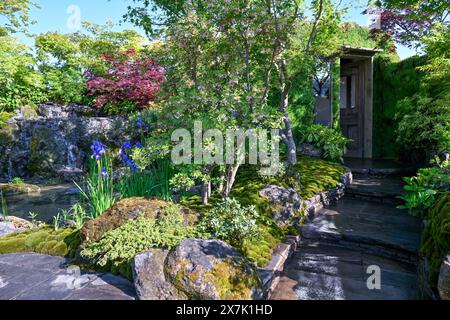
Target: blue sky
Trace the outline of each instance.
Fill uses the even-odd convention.
[[[87,21],[99,24],[103,24],[110,20],[114,23],[118,24],[122,19],[123,15],[126,11],[127,6],[131,4],[132,0],[34,0],[39,4],[40,8],[31,10],[31,18],[38,23],[30,27],[31,34],[38,34],[50,31],[56,31],[66,33],[73,31],[67,27],[67,22],[71,14],[66,11],[72,4],[79,7],[82,21]],[[350,1],[352,7],[344,20],[356,22],[361,25],[368,25],[368,17],[360,13],[364,10],[365,0]],[[415,52],[399,45],[398,52],[402,59],[415,54]],[[129,24],[125,23],[119,26],[115,29],[131,29],[140,30]],[[33,45],[33,40],[22,35],[20,36],[27,45]]]

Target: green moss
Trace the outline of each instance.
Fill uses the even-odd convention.
[[[302,156],[298,158],[298,162],[295,167],[301,176],[302,187],[300,192],[301,198],[307,199],[317,194],[336,187],[340,181],[340,177],[345,173],[345,168],[339,164],[311,157]]]
[[[421,252],[429,259],[430,265],[430,286],[436,289],[440,266],[443,260],[446,255],[450,250],[450,192],[445,193],[441,194],[436,203],[429,211],[427,217],[428,222],[424,230],[422,237]]]
[[[0,145],[7,145],[13,143],[17,140],[16,131],[18,128],[16,124],[12,124],[4,122],[0,122]]]
[[[79,232],[69,228],[60,229],[57,231],[49,227],[44,227],[39,229],[28,230],[20,233],[9,235],[0,239],[0,254],[14,253],[19,252],[33,252],[58,256],[73,257],[80,243]]]
[[[8,120],[14,116],[14,113],[10,112],[6,112],[2,111],[1,113],[0,111],[0,128],[1,130],[2,126],[8,122]]]
[[[205,280],[212,283],[218,292],[220,300],[251,300],[252,288],[258,288],[261,286],[258,278],[254,272],[249,270],[244,266],[236,264],[230,261],[223,261],[223,262],[216,264],[210,271],[205,274]]]

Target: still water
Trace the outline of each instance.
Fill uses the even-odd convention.
[[[8,215],[22,218],[30,220],[29,213],[33,212],[37,214],[36,219],[43,222],[50,223],[55,215],[61,210],[68,209],[79,200],[77,189],[73,184],[59,184],[57,185],[38,185],[41,189],[40,193],[18,194],[13,194],[5,195],[8,209]]]

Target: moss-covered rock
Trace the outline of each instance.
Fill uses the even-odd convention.
[[[170,252],[166,260],[165,272],[172,283],[189,297],[194,299],[209,300],[246,300],[254,298],[260,298],[261,290],[261,285],[260,280],[256,273],[236,249],[219,240],[186,239]]]
[[[28,230],[7,236],[0,239],[0,254],[23,252],[32,252],[57,256],[73,257],[80,244],[79,231],[69,228],[60,229],[56,231],[49,227],[43,227],[43,228]]]
[[[28,184],[24,183],[16,184],[11,183],[3,184],[5,183],[0,183],[0,190],[5,194],[14,194],[35,193],[39,193],[40,191],[40,187],[36,185]]]
[[[88,221],[83,227],[80,232],[81,237],[83,244],[90,242],[95,242],[101,239],[104,234],[121,226],[128,221],[141,217],[156,219],[169,206],[173,206],[173,204],[157,199],[149,199],[141,197],[133,197],[131,198],[126,198],[119,201],[112,207],[99,217],[93,220]],[[180,209],[184,216],[184,221],[185,225],[194,225],[197,219],[195,214],[187,209],[180,207]]]
[[[19,127],[14,123],[10,123],[2,122],[0,128],[0,146],[4,146],[12,144],[18,141],[18,133]]]
[[[432,288],[436,288],[440,267],[442,262],[446,255],[450,250],[450,192],[447,192],[440,195],[436,203],[429,211],[427,215],[427,223],[422,236],[421,252],[427,257],[430,263],[430,284]]]
[[[37,109],[31,106],[27,105],[21,107],[20,111],[24,118],[33,118],[38,116],[38,114],[36,110]]]

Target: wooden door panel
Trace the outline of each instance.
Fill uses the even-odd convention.
[[[340,90],[341,102],[340,115],[341,119],[340,121],[343,134],[348,138],[352,140],[348,145],[348,151],[346,156],[353,157],[363,157],[363,152],[362,140],[363,135],[362,133],[363,127],[361,119],[362,119],[362,112],[363,98],[361,94],[361,90],[363,86],[359,67],[354,65],[344,66],[341,67],[341,92]]]

